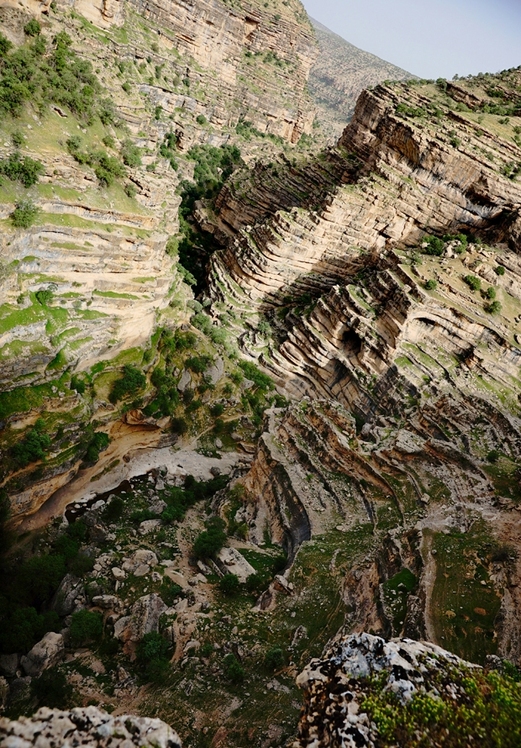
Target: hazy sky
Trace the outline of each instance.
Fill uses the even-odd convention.
[[[446,77],[451,79],[454,74],[464,75],[482,72],[493,72],[521,65],[521,0],[362,0],[302,0],[308,14],[351,43],[421,77],[428,78]]]

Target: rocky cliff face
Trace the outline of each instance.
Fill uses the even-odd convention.
[[[247,355],[257,358],[292,398],[310,397],[286,413],[273,412],[245,483],[257,500],[261,525],[266,513],[292,555],[303,539],[371,524],[378,540],[371,554],[347,576],[343,593],[350,608],[350,625],[402,634],[425,636],[473,659],[477,651],[463,643],[470,625],[480,639],[490,621],[491,644],[483,649],[518,658],[520,650],[511,612],[517,608],[517,510],[520,428],[518,399],[519,343],[518,245],[520,190],[512,171],[520,156],[516,121],[504,114],[516,111],[518,71],[508,71],[493,82],[503,93],[503,108],[496,108],[490,78],[445,86],[397,84],[361,94],[353,120],[335,148],[310,164],[292,167],[287,174],[268,173],[278,201],[270,203],[265,179],[250,176],[248,198],[239,178],[222,193],[219,228],[228,245],[212,259],[210,290],[217,314],[222,303],[234,306],[235,320],[242,319],[242,346]],[[473,553],[490,580],[467,597],[455,577],[443,570],[460,532],[463,556]],[[475,571],[464,575],[479,584]],[[409,588],[402,576],[411,574]],[[344,409],[356,414],[356,424]]]
[[[253,152],[295,142],[310,129],[314,115],[304,86],[315,52],[315,38],[299,2],[269,9],[253,4],[232,8],[220,2],[187,6],[175,2],[148,6],[119,2],[79,2],[75,7],[28,2],[16,7],[7,2],[0,13],[0,28],[10,43],[28,53],[35,38],[23,30],[31,18],[41,25],[37,37],[45,53],[34,52],[37,66],[53,59],[56,34],[67,33],[72,41],[69,54],[78,88],[87,76],[100,113],[90,98],[84,107],[74,105],[73,94],[50,94],[44,84],[44,98],[3,118],[0,128],[0,163],[20,158],[39,163],[40,174],[35,183],[26,187],[6,176],[0,185],[1,263],[0,381],[2,385],[2,446],[5,455],[42,414],[52,430],[65,423],[67,437],[54,443],[52,465],[9,470],[6,460],[2,480],[11,496],[12,515],[21,518],[70,481],[81,463],[75,451],[89,423],[96,422],[115,439],[123,433],[113,426],[119,410],[109,403],[110,388],[123,367],[158,363],[154,332],[160,325],[174,329],[190,319],[186,304],[193,296],[177,263],[179,193],[192,178],[197,162],[189,148],[238,144]],[[14,226],[11,216],[16,205],[24,203],[37,210],[31,226]],[[161,443],[161,429],[140,439],[136,420],[128,447]],[[71,377],[80,382],[80,392],[71,388]]]

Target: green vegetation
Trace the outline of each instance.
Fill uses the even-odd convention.
[[[74,646],[80,646],[100,639],[103,632],[103,618],[101,613],[89,611],[84,609],[73,613],[70,628],[70,632],[71,640]]]
[[[83,151],[81,149],[81,138],[78,136],[72,136],[67,141],[67,148],[76,161],[81,164],[85,164],[92,167],[101,185],[109,188],[117,179],[125,176],[125,169],[122,163],[114,156],[110,156],[103,150],[98,151],[90,149]],[[130,154],[134,151],[128,150],[124,154]]]
[[[499,276],[501,276],[505,274],[505,270],[504,266],[499,265],[494,268],[495,273]]]
[[[15,151],[8,158],[0,159],[0,174],[4,175],[12,181],[19,181],[24,187],[28,188],[37,183],[39,178],[44,171],[44,167],[42,163],[26,156],[22,156],[19,151]]]
[[[235,146],[226,145],[219,147],[202,145],[192,147],[187,153],[188,158],[195,161],[193,181],[183,180],[180,185],[182,201],[179,213],[182,236],[178,249],[180,263],[195,278],[197,283],[202,283],[205,276],[205,266],[208,257],[215,249],[213,236],[205,232],[197,231],[191,219],[195,204],[199,200],[203,199],[211,203],[216,197],[225,181],[237,167],[243,164],[239,149]],[[168,157],[171,152],[171,144],[161,153]]]
[[[47,452],[52,444],[49,435],[44,432],[45,424],[42,419],[38,419],[33,428],[28,431],[24,437],[11,448],[11,455],[17,467],[22,468],[35,461],[44,459]]]
[[[102,90],[89,62],[80,58],[71,48],[72,41],[66,32],[62,31],[55,36],[52,42],[51,49],[47,50],[46,40],[39,33],[32,36],[33,40],[13,50],[11,45],[3,36],[0,40],[0,113],[16,116],[20,115],[23,105],[30,101],[42,114],[50,102],[69,108],[75,115],[89,124],[98,116],[104,124],[114,120],[114,107],[110,100],[101,98]],[[35,30],[35,25],[29,22],[31,31]]]
[[[21,200],[15,204],[15,210],[10,215],[11,224],[16,228],[22,228],[26,229],[35,223],[37,217],[39,212],[38,208],[34,204],[31,200]]]
[[[469,287],[473,291],[480,290],[481,286],[481,280],[475,276],[471,275],[466,275],[463,279],[464,281]]]
[[[169,649],[169,645],[166,639],[157,632],[151,632],[144,635],[143,639],[139,642],[136,653],[137,657],[137,661],[145,681],[158,683],[164,678],[169,666],[169,660],[167,654]]]
[[[404,568],[390,579],[383,583],[383,591],[385,603],[391,614],[393,629],[393,636],[401,635],[407,611],[407,596],[416,589],[417,583],[416,576],[409,569]]]
[[[435,290],[437,287],[437,281],[433,279],[429,279],[425,282],[424,286],[426,290]]]
[[[399,745],[404,748],[444,745],[448,748],[458,748],[474,743],[492,748],[515,748],[521,743],[521,693],[518,682],[514,678],[494,672],[484,672],[453,668],[448,674],[444,665],[439,672],[430,676],[432,693],[417,693],[403,705],[393,691],[382,687],[387,677],[382,676],[364,680],[361,685],[367,693],[361,704],[361,711],[365,711],[378,730],[378,746]],[[452,681],[462,696],[455,699],[445,686]]]
[[[211,517],[205,524],[207,529],[199,534],[194,543],[193,552],[196,557],[200,559],[210,558],[216,555],[226,542],[226,533],[224,532],[225,522],[218,517]]]
[[[485,307],[485,311],[491,314],[496,314],[500,313],[502,309],[502,305],[499,301],[495,300],[490,303],[485,304],[484,309]]]
[[[128,364],[123,367],[123,374],[121,378],[116,380],[112,387],[109,398],[110,402],[114,404],[123,399],[136,394],[146,386],[146,378],[143,372]]]

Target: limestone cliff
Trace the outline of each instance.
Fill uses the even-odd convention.
[[[346,578],[343,591],[351,627],[423,636],[474,659],[478,638],[484,650],[519,659],[521,652],[516,626],[520,602],[516,591],[519,574],[517,506],[520,427],[518,376],[521,352],[517,330],[520,312],[518,246],[521,194],[516,178],[520,157],[517,90],[519,70],[452,84],[394,84],[361,94],[354,117],[336,147],[309,163],[236,177],[221,194],[217,228],[226,248],[212,257],[210,287],[216,316],[226,304],[236,311],[226,322],[240,329],[243,352],[261,362],[291,398],[310,397],[285,413],[272,413],[245,484],[251,493],[250,517],[258,537],[266,517],[292,556],[303,540],[371,525],[376,540],[372,551]],[[467,598],[456,576],[463,571],[461,558],[444,572],[461,532],[461,553],[478,565],[464,574],[473,591]],[[466,641],[470,625],[474,642]]]

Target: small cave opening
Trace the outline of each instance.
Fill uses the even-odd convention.
[[[345,350],[350,353],[357,355],[361,352],[362,346],[362,339],[353,329],[347,329],[343,334],[342,340],[344,345]]]
[[[417,318],[417,320],[418,324],[422,325],[432,330],[436,326],[436,322],[428,318],[420,317],[421,318]]]

